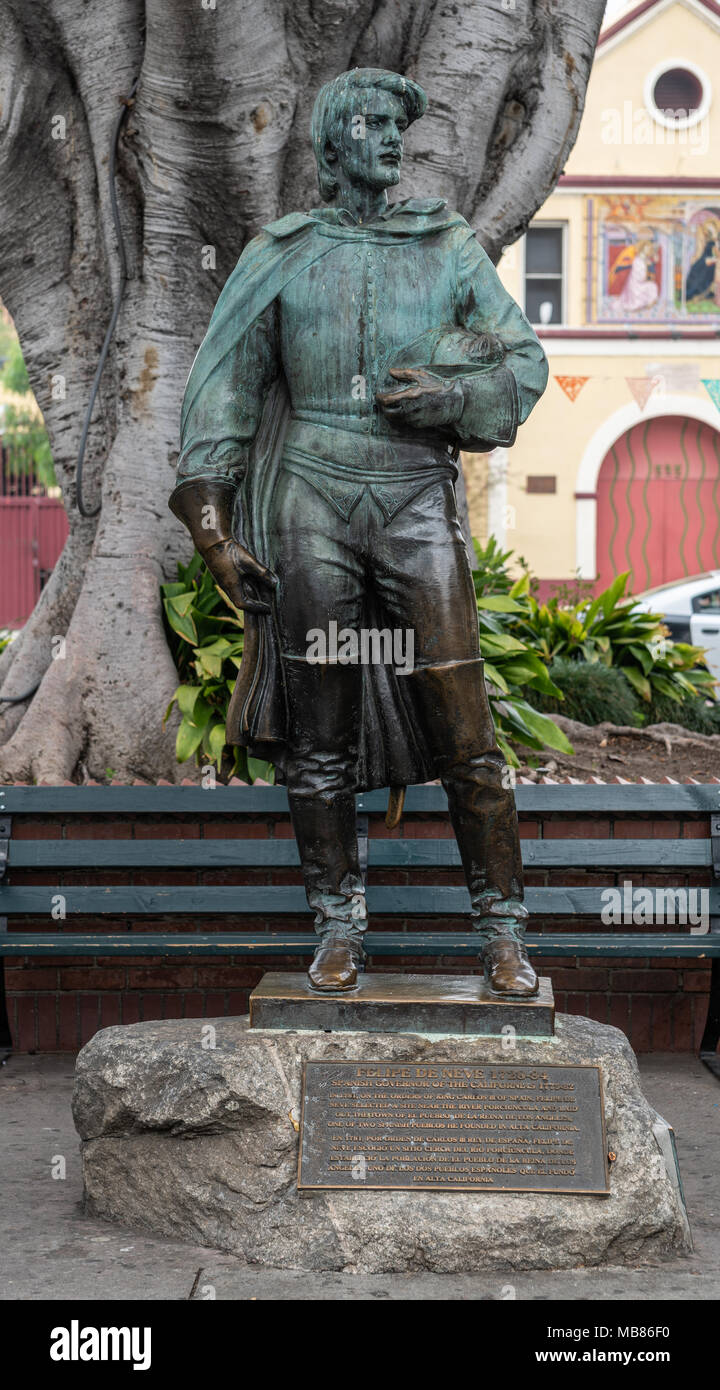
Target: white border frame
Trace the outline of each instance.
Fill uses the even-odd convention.
[[[720,413],[711,400],[685,394],[661,394],[657,392],[649,400],[642,411],[635,401],[622,407],[609,416],[595,432],[586,447],[577,472],[575,487],[576,519],[576,568],[580,578],[594,581],[597,577],[597,484],[601,467],[607,452],[620,437],[635,425],[646,420],[667,415],[680,415],[706,424],[720,433]]]
[[[686,130],[695,126],[707,117],[712,101],[712,85],[709,77],[696,63],[686,58],[675,57],[657,64],[646,76],[643,88],[643,99],[646,110],[655,123],[666,129],[676,131]],[[654,87],[661,76],[675,69],[686,69],[700,82],[702,89],[702,97],[699,107],[688,116],[679,120],[668,118],[660,108],[656,106],[653,96]]]

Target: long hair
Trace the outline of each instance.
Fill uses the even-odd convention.
[[[325,202],[331,202],[337,190],[337,179],[325,156],[326,146],[329,141],[336,148],[340,140],[343,120],[352,106],[353,97],[359,90],[380,89],[397,95],[404,107],[409,124],[423,115],[427,106],[427,96],[419,84],[399,74],[376,68],[356,68],[341,74],[323,86],[318,93],[313,109],[311,121],[311,136],[317,164],[320,195]]]

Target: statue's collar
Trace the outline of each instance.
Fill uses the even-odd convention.
[[[447,199],[437,197],[424,199],[413,198],[389,204],[384,211],[366,222],[361,223],[350,210],[343,208],[330,208],[312,209],[309,215],[315,219],[320,219],[332,225],[339,225],[344,227],[369,228],[379,225],[386,227],[389,222],[400,216],[428,216],[443,211],[447,206]]]
[[[274,237],[283,238],[309,224],[314,224],[320,233],[334,238],[356,240],[368,239],[385,241],[399,237],[424,236],[464,222],[460,214],[447,212],[447,200],[439,197],[429,198],[411,198],[388,206],[380,215],[362,224],[345,208],[317,208],[304,214],[292,213],[274,223],[265,226],[264,230]]]

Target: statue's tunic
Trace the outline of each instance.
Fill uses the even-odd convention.
[[[307,671],[296,672],[307,650],[307,632],[329,624],[413,628],[418,666],[478,661],[477,624],[469,563],[455,513],[453,485],[457,448],[486,449],[511,441],[545,386],[548,368],[542,347],[464,219],[437,200],[411,200],[360,226],[343,209],[291,215],[266,229],[246,250],[221,297],[187,385],[178,481],[203,474],[228,477],[242,484],[242,526],[247,546],[280,574],[274,630],[266,626],[265,649],[278,641],[291,705],[288,749],[277,746],[287,732],[268,732],[257,712],[240,716],[238,690],[228,725],[230,735],[272,757],[282,773],[299,758],[292,706],[308,708]],[[432,750],[418,733],[409,687],[389,670],[345,670],[336,673],[345,683],[337,745],[350,738],[342,766],[331,774],[360,787],[423,779],[436,774]],[[448,432],[398,428],[377,404],[376,391],[398,388],[388,371],[417,339],[445,325],[499,338],[506,352],[501,363],[459,373],[465,402],[460,420]],[[279,386],[289,398],[289,422],[277,447],[270,488],[250,448]],[[319,731],[305,719],[304,750],[310,750]],[[237,685],[253,692],[264,685],[244,672]],[[263,492],[261,520],[255,502]]]

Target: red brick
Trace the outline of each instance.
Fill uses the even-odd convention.
[[[710,834],[709,829],[709,823],[707,819],[696,821],[687,821],[683,822],[682,838],[708,839]]]
[[[569,967],[565,965],[552,965],[551,970],[551,975],[554,987],[575,990],[604,991],[608,989],[608,968],[589,968],[581,969]]]
[[[76,995],[60,995],[58,1002],[58,1038],[60,1050],[76,1051],[79,1045],[78,1008],[78,999]]]
[[[225,1015],[225,993],[209,992],[205,996],[205,1012],[204,1016],[208,1018],[217,1017],[221,1017]]]
[[[62,824],[60,820],[42,821],[29,818],[25,821],[21,816],[13,817],[12,840],[54,840],[62,838]]]
[[[676,1051],[688,1051],[692,1049],[693,1043],[694,997],[675,996],[672,1002],[672,1048]]]
[[[608,999],[606,994],[595,994],[591,993],[588,997],[587,1016],[602,1024],[606,1024],[608,1020]]]
[[[585,820],[570,821],[547,821],[544,825],[543,839],[578,839],[583,840],[608,838],[610,831],[610,821],[594,818],[589,818]]]
[[[135,884],[139,886],[162,886],[166,885],[195,886],[198,880],[198,871],[196,867],[186,869],[178,868],[179,869],[160,868],[153,870],[135,869],[133,872]]]
[[[140,1001],[141,1017],[143,1021],[149,1021],[161,1019],[163,1016],[163,997],[159,994],[141,994]]]
[[[613,991],[636,993],[656,992],[663,991],[667,992],[677,990],[679,986],[677,972],[661,968],[653,969],[640,968],[621,971],[615,969],[611,969],[611,987]]]
[[[128,822],[122,822],[113,817],[105,818],[100,818],[82,823],[74,821],[68,821],[66,825],[65,838],[69,840],[127,840],[132,838],[132,825]]]
[[[609,1005],[607,1023],[619,1029],[627,1035],[630,1030],[630,999],[628,995],[611,994],[609,998]]]
[[[652,999],[641,996],[634,996],[631,1001],[630,1041],[634,1051],[645,1052],[651,1050],[651,1019]]]
[[[693,1050],[696,1051],[700,1048],[706,1023],[707,1009],[703,1006],[698,1007],[697,1001],[693,1000],[695,1005],[693,1027],[694,1031]]]
[[[100,1023],[102,1028],[118,1025],[121,1023],[121,995],[119,994],[103,994],[100,998]]]
[[[223,820],[205,822],[203,838],[208,839],[224,838],[237,839],[269,839],[267,822],[246,821],[236,817],[229,816]],[[277,836],[279,827],[276,827]]]
[[[163,1017],[177,1019],[182,1017],[182,995],[178,993],[167,993],[162,996],[163,1000]]]
[[[131,1024],[140,1021],[140,996],[135,993],[125,993],[121,996],[122,1018],[122,1024]]]
[[[683,990],[689,992],[708,992],[710,988],[710,969],[708,964],[708,969],[704,970],[700,969],[685,969],[683,972]]]
[[[107,968],[103,969],[93,966],[88,961],[84,967],[60,968],[58,973],[60,978],[60,988],[64,990],[118,990],[123,988],[125,983],[125,972],[124,967]]]
[[[520,839],[536,839],[540,838],[540,822],[533,820],[526,820],[521,818],[519,821],[519,833]]]
[[[34,995],[18,996],[16,1000],[16,1024],[15,1047],[17,1051],[35,1051],[37,1046],[36,1019],[36,1003]]]
[[[437,821],[408,821],[405,825],[405,839],[424,839],[453,838],[453,831],[449,819]]]
[[[80,1038],[82,1046],[91,1039],[98,1030],[100,1025],[100,996],[96,994],[80,994],[79,999],[79,1018]]]
[[[32,967],[26,968],[19,968],[8,963],[5,968],[5,975],[6,987],[8,991],[46,990],[54,990],[57,986],[57,968],[50,968],[40,969]]]
[[[204,1007],[204,997],[200,991],[195,990],[185,992],[183,996],[184,1010],[184,1017],[189,1018],[202,1018]]]
[[[228,1017],[241,1017],[245,1015],[249,1012],[249,992],[247,989],[229,990],[227,1000]]]
[[[652,1025],[652,1050],[657,1051],[670,1051],[672,1047],[672,1006],[673,1000],[671,996],[662,996],[653,1000]]]
[[[37,999],[37,1034],[38,1050],[43,1051],[55,1051],[58,1042],[56,994],[42,995]]]
[[[666,820],[659,818],[643,820],[630,819],[624,820],[618,819],[614,820],[614,837],[638,839],[650,838],[671,839],[681,837],[681,826],[679,820]]]
[[[575,1015],[587,1016],[588,1002],[587,995],[583,993],[567,992],[567,1012]]]
[[[200,839],[200,827],[198,823],[185,823],[178,819],[174,819],[166,821],[149,823],[144,821],[134,823],[134,836],[135,840],[158,839]]]
[[[223,967],[211,965],[197,968],[197,985],[201,990],[230,988],[237,989],[245,987],[253,988],[259,981],[264,971],[255,966],[245,967],[227,966]]]
[[[128,988],[142,990],[161,990],[166,991],[170,988],[183,989],[191,988],[195,982],[195,972],[194,967],[176,967],[174,963],[166,967],[158,966],[130,967],[128,971]]]

